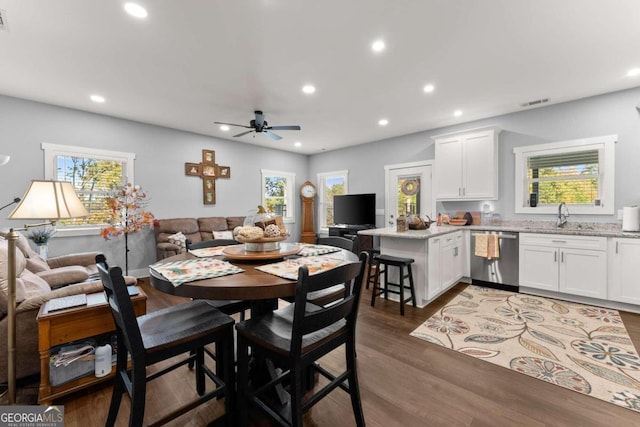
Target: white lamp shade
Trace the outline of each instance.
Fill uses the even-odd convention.
[[[10,219],[43,219],[54,220],[75,218],[88,216],[88,212],[78,197],[71,183],[60,181],[47,181],[33,180],[29,188],[18,205],[8,217]]]
[[[4,165],[8,163],[10,159],[10,156],[8,155],[0,154],[0,166]]]

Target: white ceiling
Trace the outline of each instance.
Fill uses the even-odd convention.
[[[640,77],[627,77],[627,70],[640,66],[640,0],[337,0],[139,0],[150,14],[145,20],[137,20],[123,12],[124,0],[0,0],[8,31],[0,31],[0,94],[23,98],[243,142],[304,153],[314,153],[521,110],[524,102],[548,97],[551,104],[640,85]],[[233,138],[242,128],[221,131],[214,121],[248,124],[256,109],[263,110],[270,125],[301,125],[302,131],[278,131],[283,138],[278,143],[262,135]],[[369,47],[378,38],[384,39],[388,48],[377,55]],[[318,88],[314,95],[304,95],[300,88],[310,82]],[[91,103],[88,96],[97,92],[107,98],[104,104]],[[435,84],[435,91],[428,95],[421,89],[428,83]],[[383,128],[376,123],[386,117],[390,124]],[[463,110],[461,118],[452,116],[455,109]]]

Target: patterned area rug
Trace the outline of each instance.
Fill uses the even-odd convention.
[[[591,396],[640,412],[640,359],[617,311],[574,303],[486,288],[470,285],[437,313],[410,334],[415,337],[513,370],[565,388]]]

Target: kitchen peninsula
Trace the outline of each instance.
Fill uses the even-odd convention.
[[[383,228],[363,230],[359,231],[358,235],[377,237],[379,240],[381,253],[401,257],[413,258],[415,262],[412,267],[416,294],[416,303],[417,307],[423,307],[459,281],[463,277],[468,277],[468,258],[467,254],[468,240],[460,227],[450,226],[432,226],[427,230],[411,230],[399,232],[394,228]],[[393,277],[394,271],[390,271],[390,281],[397,281],[397,277]]]

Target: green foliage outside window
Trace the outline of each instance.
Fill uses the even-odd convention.
[[[123,163],[114,161],[67,156],[56,156],[56,180],[71,182],[89,214],[86,218],[81,218],[70,220],[60,221],[60,225],[78,225],[101,224],[107,223],[110,217],[110,210],[106,203],[111,191],[123,183]]]

